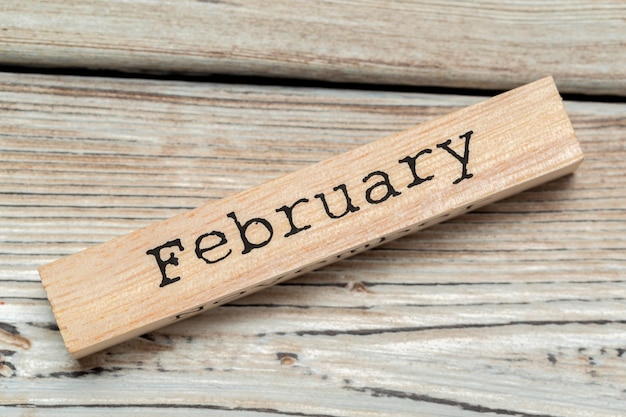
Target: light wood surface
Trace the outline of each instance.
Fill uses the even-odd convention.
[[[0,6],[0,64],[46,67],[83,68],[138,72],[257,75],[338,81],[445,87],[508,89],[550,75],[554,76],[561,92],[626,95],[626,4],[621,0],[562,0],[452,1],[438,2],[417,0],[392,2],[366,1],[311,2],[307,1],[235,1],[87,0],[79,3],[63,1],[4,0]]]
[[[626,408],[626,134],[626,107],[623,103],[565,102],[586,158],[576,173],[266,290],[89,357],[78,363],[66,351],[36,269],[46,263],[198,206],[208,199],[222,198],[387,135],[479,101],[485,97],[419,94],[31,75],[0,73],[0,414],[4,416],[41,415],[135,415],[348,416],[409,415],[456,416],[499,415],[540,416],[620,416]]]

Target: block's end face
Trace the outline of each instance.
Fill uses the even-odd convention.
[[[74,355],[76,348],[70,343],[68,343],[68,335],[67,328],[64,323],[61,307],[57,305],[55,294],[50,289],[59,278],[62,282],[62,277],[60,278],[53,273],[49,273],[49,271],[54,262],[38,267],[38,273],[45,291],[58,327],[66,347],[69,352],[73,357],[78,358]]]
[[[80,292],[88,292],[91,288],[88,279],[82,279],[80,275],[63,272],[67,269],[74,269],[72,263],[75,257],[85,254],[82,252],[39,267],[38,272],[49,301],[60,332],[67,350],[76,360],[161,327],[168,324],[171,320],[157,318],[150,320],[150,325],[116,327],[114,321],[107,320],[105,308],[91,309],[84,305],[84,300],[90,298]],[[89,314],[92,310],[94,314]]]
[[[55,292],[55,287],[63,281],[63,276],[55,273],[52,266],[56,263],[54,262],[41,266],[37,270],[39,273],[39,277],[42,283],[55,318],[64,344],[68,351],[74,358],[79,358],[74,354],[80,349],[71,342],[71,337],[64,318],[64,306],[58,304]]]
[[[573,172],[583,160],[583,154],[552,78],[543,79],[357,149],[223,200],[215,202],[39,268],[39,273],[68,351],[77,359],[271,285],[363,249],[437,223],[453,216]]]

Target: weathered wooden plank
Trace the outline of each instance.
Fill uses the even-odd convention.
[[[173,407],[247,411],[275,410],[274,415],[309,410],[311,415],[372,415],[385,411],[409,416],[417,410],[435,415],[478,415],[481,408],[530,415],[575,415],[616,416],[624,405],[623,393],[625,372],[623,355],[624,322],[610,316],[624,313],[623,302],[603,305],[611,314],[604,320],[545,320],[541,313],[569,310],[586,311],[589,303],[578,301],[557,303],[528,302],[506,308],[498,315],[503,306],[453,306],[443,309],[404,305],[360,311],[346,305],[333,309],[312,306],[306,309],[290,307],[229,306],[112,349],[79,365],[71,361],[57,332],[44,328],[51,315],[45,301],[26,303],[12,302],[8,318],[21,317],[45,322],[19,323],[19,329],[33,343],[28,351],[9,344],[4,351],[4,362],[12,364],[1,381],[3,404],[13,409],[28,406],[68,408],[79,405],[101,409],[120,404],[123,410],[135,407]],[[265,322],[271,316],[272,322],[311,327],[319,315],[335,318],[354,331],[353,319],[388,320],[388,331],[319,332],[302,335]],[[399,327],[410,313],[411,317],[448,315],[445,325]],[[374,297],[385,298],[385,288],[371,287],[369,292],[353,293],[343,287],[344,300]],[[493,322],[485,326],[470,325],[466,318],[489,315]],[[303,290],[306,297],[316,291],[291,285],[290,300]],[[537,319],[515,322],[508,319],[525,311]],[[82,387],[98,385],[98,396],[87,394]],[[292,387],[307,393],[301,397]],[[466,288],[455,294],[477,290]]]
[[[576,174],[537,188],[207,313],[77,362],[65,350],[36,271],[39,265],[194,207],[208,198],[220,198],[482,99],[477,97],[78,78],[1,74],[0,81],[0,375],[0,410],[3,415],[88,415],[96,412],[228,415],[281,415],[290,414],[344,416],[404,415],[469,416],[487,413],[566,416],[616,416],[626,407],[623,394],[626,378],[626,263],[623,255],[626,245],[626,148],[624,104],[573,102],[565,103],[587,158]]]
[[[506,89],[552,74],[562,92],[626,95],[626,7],[621,0],[485,1],[468,2],[462,1],[435,2],[418,0],[391,3],[336,1],[331,3],[279,1],[268,2],[176,1],[89,0],[78,5],[63,1],[42,2],[9,0],[2,3],[0,17],[0,63],[6,65],[89,68],[139,72],[257,75],[368,83]]]

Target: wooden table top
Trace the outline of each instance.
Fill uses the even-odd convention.
[[[0,416],[129,414],[204,416],[474,416],[483,415],[548,416],[621,416],[626,408],[626,7],[621,1],[393,2],[301,2],[139,1],[34,2],[9,0],[0,5]],[[36,269],[43,264],[333,156],[548,74],[553,74],[586,157],[576,173],[210,311],[76,361],[66,351]]]

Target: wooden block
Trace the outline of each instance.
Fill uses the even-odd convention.
[[[582,161],[583,155],[552,79],[546,78],[375,142],[251,189],[161,222],[41,267],[39,272],[68,350],[78,358],[198,313],[390,240],[429,226],[574,171]]]

